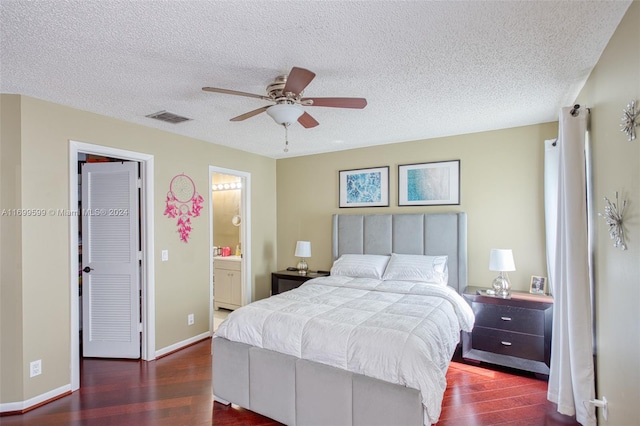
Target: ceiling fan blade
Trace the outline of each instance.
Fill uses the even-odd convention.
[[[205,91],[219,93],[234,95],[249,97],[261,99],[266,100],[273,100],[267,96],[254,94],[226,89],[210,87],[203,87],[202,90]]]
[[[252,111],[251,111],[230,119],[230,121],[242,121],[246,119],[254,116],[266,111],[270,106],[265,106]]]
[[[333,98],[302,98],[300,101],[303,105],[308,106],[337,107],[338,108],[350,108],[361,109],[367,106],[367,102],[365,98],[341,98],[335,97]],[[311,104],[306,102],[311,101]]]
[[[306,87],[315,77],[315,73],[305,69],[296,67],[293,67],[287,78],[285,86],[282,91],[284,94],[288,93],[292,93],[296,96],[302,92]]]
[[[310,115],[306,112],[305,112],[298,118],[298,122],[304,127],[307,128],[311,128],[315,127],[320,124]]]

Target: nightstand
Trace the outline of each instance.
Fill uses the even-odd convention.
[[[313,278],[330,275],[326,272],[309,272],[305,275],[301,275],[296,271],[290,271],[284,270],[272,273],[272,286],[271,294],[274,295],[297,288],[305,282]]]
[[[553,304],[553,299],[548,296],[538,296],[521,292],[512,292],[511,298],[505,299],[475,294],[479,287],[468,287],[463,296],[470,305],[476,317],[473,332],[463,332],[462,356],[466,360],[495,364],[532,372],[548,376],[550,360]]]

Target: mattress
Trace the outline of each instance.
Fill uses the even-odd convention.
[[[443,394],[446,388],[446,371],[460,337],[460,330],[471,331],[475,319],[469,306],[454,289],[446,286],[413,281],[394,281],[340,276],[317,277],[306,282],[299,288],[249,304],[231,313],[218,329],[214,337],[220,337],[339,368],[356,373],[420,390],[425,414],[425,421],[436,422],[440,414]]]

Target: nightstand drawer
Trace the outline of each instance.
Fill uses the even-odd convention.
[[[301,280],[288,279],[284,278],[279,278],[277,286],[278,284],[277,290],[278,288],[278,294],[281,293],[297,288],[305,282]]]
[[[544,312],[540,310],[527,308],[503,305],[472,302],[472,308],[476,316],[475,325],[479,326],[542,336],[544,333]]]
[[[309,272],[305,275],[301,275],[296,271],[280,271],[272,273],[272,289],[271,294],[274,295],[297,288],[307,281],[311,279],[324,276],[329,276],[328,272],[321,271],[315,272]]]
[[[484,351],[538,361],[545,362],[545,347],[544,336],[518,333],[482,327],[475,326],[472,332],[472,348]]]

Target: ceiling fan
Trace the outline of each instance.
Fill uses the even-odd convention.
[[[241,121],[264,112],[271,116],[277,123],[287,127],[297,120],[304,128],[312,128],[320,124],[300,106],[314,106],[362,109],[368,104],[365,98],[358,98],[332,97],[331,98],[303,97],[303,91],[314,78],[316,74],[304,68],[293,67],[288,75],[278,76],[266,89],[267,95],[261,95],[213,87],[203,87],[202,91],[221,93],[262,99],[274,103],[240,115],[229,120],[232,121]]]

